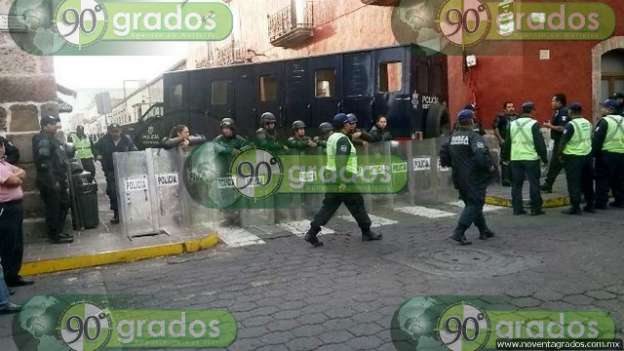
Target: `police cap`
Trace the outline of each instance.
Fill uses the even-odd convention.
[[[529,113],[535,110],[535,106],[534,102],[530,101],[526,101],[528,102],[524,102],[521,107],[522,107],[522,111],[525,113]]]
[[[473,110],[468,109],[464,109],[458,113],[457,118],[460,121],[465,121],[471,119],[473,119],[475,115]]]
[[[48,115],[41,117],[41,126],[44,127],[50,124],[53,124],[60,123],[60,119],[56,117]]]
[[[616,101],[612,99],[605,99],[601,104],[601,106],[610,110],[614,110],[613,111],[617,109],[617,105],[618,105]]]
[[[332,123],[333,124],[335,128],[341,128],[347,123],[357,123],[357,119],[353,116],[349,116],[343,113],[339,113],[334,116]]]
[[[569,110],[572,112],[577,112],[577,113],[582,111],[582,105],[578,102],[574,102],[569,106]]]
[[[117,123],[113,123],[108,126],[108,130],[117,129],[121,129],[121,126]]]

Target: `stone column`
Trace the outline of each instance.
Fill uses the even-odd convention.
[[[21,50],[6,31],[0,29],[0,134],[5,135],[19,148],[21,156],[20,166],[26,170],[28,177],[24,187],[26,216],[30,218],[41,217],[41,204],[38,192],[34,184],[36,173],[33,163],[31,140],[33,136],[40,131],[40,116],[46,114],[58,116],[57,90],[55,81],[52,57],[40,57],[31,55]],[[12,0],[0,0],[0,16],[8,14]]]

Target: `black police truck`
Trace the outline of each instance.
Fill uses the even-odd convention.
[[[447,56],[416,45],[401,46],[259,63],[237,65],[225,67],[168,72],[163,76],[164,92],[164,104],[155,105],[142,121],[134,127],[134,138],[138,145],[151,148],[176,124],[187,124],[193,133],[211,138],[219,134],[219,122],[224,117],[234,118],[240,135],[253,136],[259,125],[259,116],[265,112],[271,112],[278,118],[278,128],[283,137],[289,134],[289,127],[293,121],[301,120],[311,127],[309,135],[317,133],[314,129],[323,122],[330,121],[337,112],[354,113],[358,117],[360,129],[369,129],[377,115],[387,115],[393,136],[398,139],[410,139],[416,136],[438,137],[441,124],[448,123],[447,105]]]

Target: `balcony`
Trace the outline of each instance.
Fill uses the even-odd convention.
[[[234,64],[238,64],[247,62],[246,58],[247,50],[239,45],[240,44],[232,40],[231,42],[221,47],[215,49],[215,54],[213,58],[213,64],[216,66],[225,66]]]
[[[399,4],[399,0],[361,0],[361,2],[367,5],[387,6],[396,6]]]
[[[284,8],[271,15],[268,16],[268,29],[270,42],[273,46],[286,48],[300,45],[309,39],[313,37],[313,6],[312,1],[300,0],[293,0],[290,6]]]

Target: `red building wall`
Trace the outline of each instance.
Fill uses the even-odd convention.
[[[508,55],[500,56],[478,56],[478,65],[471,70],[475,84],[475,92],[479,115],[487,129],[491,126],[496,113],[501,110],[502,103],[507,99],[516,103],[517,108],[522,102],[530,100],[536,103],[538,120],[545,121],[549,119],[552,113],[549,103],[555,93],[566,93],[569,102],[578,101],[585,107],[587,117],[591,119],[592,93],[592,61],[591,50],[599,41],[522,41],[521,54]],[[457,57],[449,57],[449,77],[450,107],[452,117],[467,103],[472,95],[471,89],[457,79],[463,69]],[[624,0],[606,0],[601,2],[610,5],[615,12],[616,22],[615,36],[624,36],[624,21],[616,19],[624,19]],[[539,53],[542,48],[550,50],[550,60],[540,60]]]

